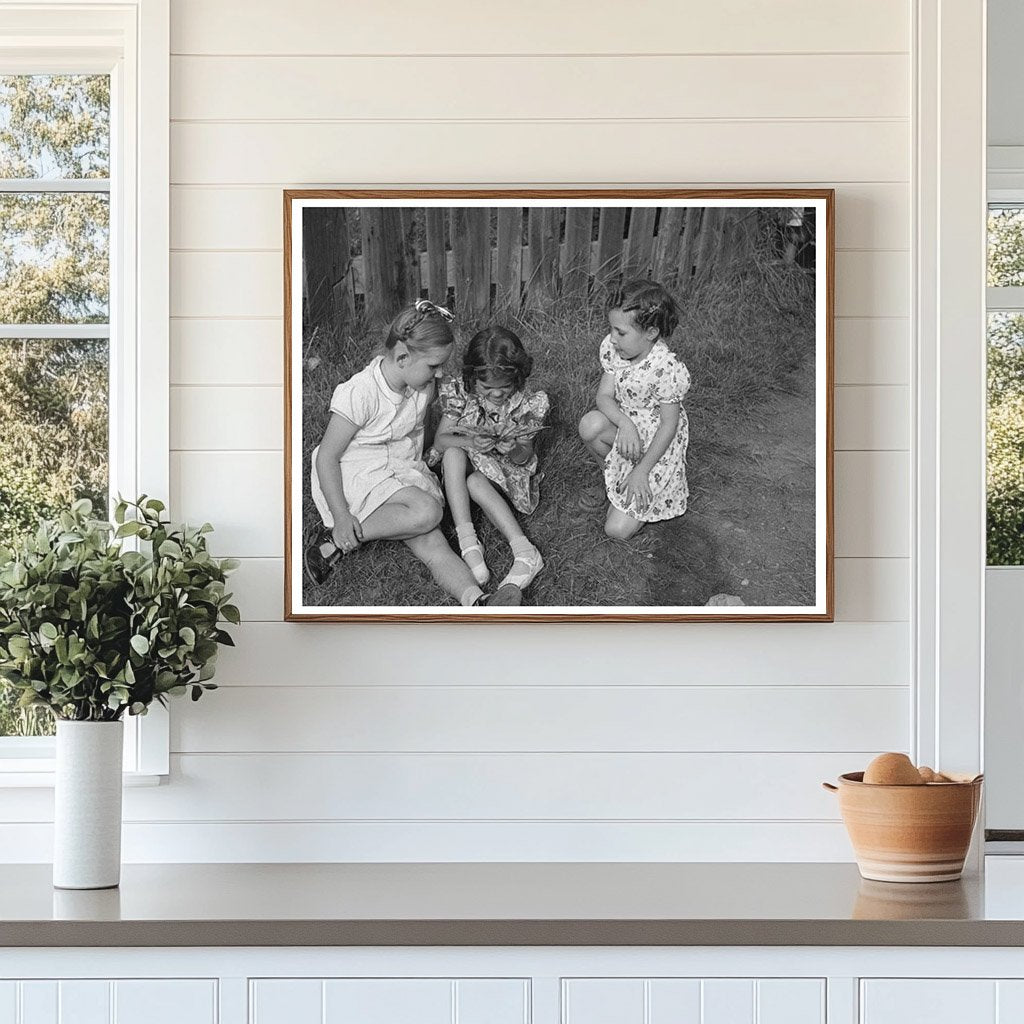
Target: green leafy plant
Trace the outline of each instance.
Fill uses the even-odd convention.
[[[239,623],[239,613],[225,589],[226,576],[240,564],[234,559],[215,559],[207,550],[208,523],[196,528],[168,523],[163,502],[143,496],[136,501],[118,501],[113,524],[93,518],[91,502],[80,499],[52,520],[41,520],[36,531],[23,537],[12,549],[0,548],[0,677],[21,692],[19,704],[24,708],[48,707],[56,717],[69,720],[116,721],[126,712],[143,715],[154,700],[166,705],[168,696],[189,693],[194,701],[211,688],[219,645],[234,645],[221,622]],[[126,550],[125,539],[139,539],[142,550]]]

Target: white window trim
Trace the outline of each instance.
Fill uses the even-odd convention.
[[[915,583],[914,588],[915,664],[912,753],[919,763],[979,772],[983,765],[984,593],[985,547],[985,141],[986,24],[984,0],[917,0],[915,60],[914,241],[914,323],[917,346],[913,474]]]
[[[111,491],[129,496],[144,493],[168,500],[169,484],[169,0],[125,0],[115,4],[83,0],[0,0],[0,73],[110,73],[112,97],[111,158],[118,168],[111,193],[110,409]],[[146,716],[125,717],[125,777],[141,782],[169,773],[169,722],[167,712],[156,704]],[[0,785],[53,785],[53,740],[0,738]]]

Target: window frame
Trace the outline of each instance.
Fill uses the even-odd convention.
[[[169,492],[169,0],[126,0],[113,4],[84,0],[0,0],[0,74],[109,74],[111,78],[110,254],[109,354],[110,363],[109,488],[111,495],[147,494],[167,499]],[[155,704],[146,716],[126,716],[124,769],[127,778],[143,783],[169,773],[169,720],[166,710]],[[54,740],[48,737],[0,737],[0,786],[52,786],[54,775]]]

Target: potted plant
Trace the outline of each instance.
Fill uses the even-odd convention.
[[[0,677],[20,691],[23,707],[45,706],[56,717],[57,767],[55,802],[54,886],[65,888],[107,888],[119,884],[120,857],[123,715],[145,714],[154,700],[166,706],[168,696],[188,694],[195,700],[210,688],[219,644],[234,645],[222,622],[239,623],[239,613],[225,587],[227,574],[240,564],[234,559],[215,559],[207,550],[208,523],[196,528],[168,523],[163,502],[144,496],[135,501],[118,501],[113,524],[93,518],[91,502],[80,500],[9,549],[0,548]]]

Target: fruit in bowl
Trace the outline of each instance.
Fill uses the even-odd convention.
[[[977,818],[981,794],[982,776],[935,771],[927,766],[916,768],[905,754],[885,753],[874,759],[865,771],[841,774],[838,786],[827,783],[822,785],[839,796],[840,812],[852,844],[862,877],[887,882],[927,882],[950,881],[960,877]]]

